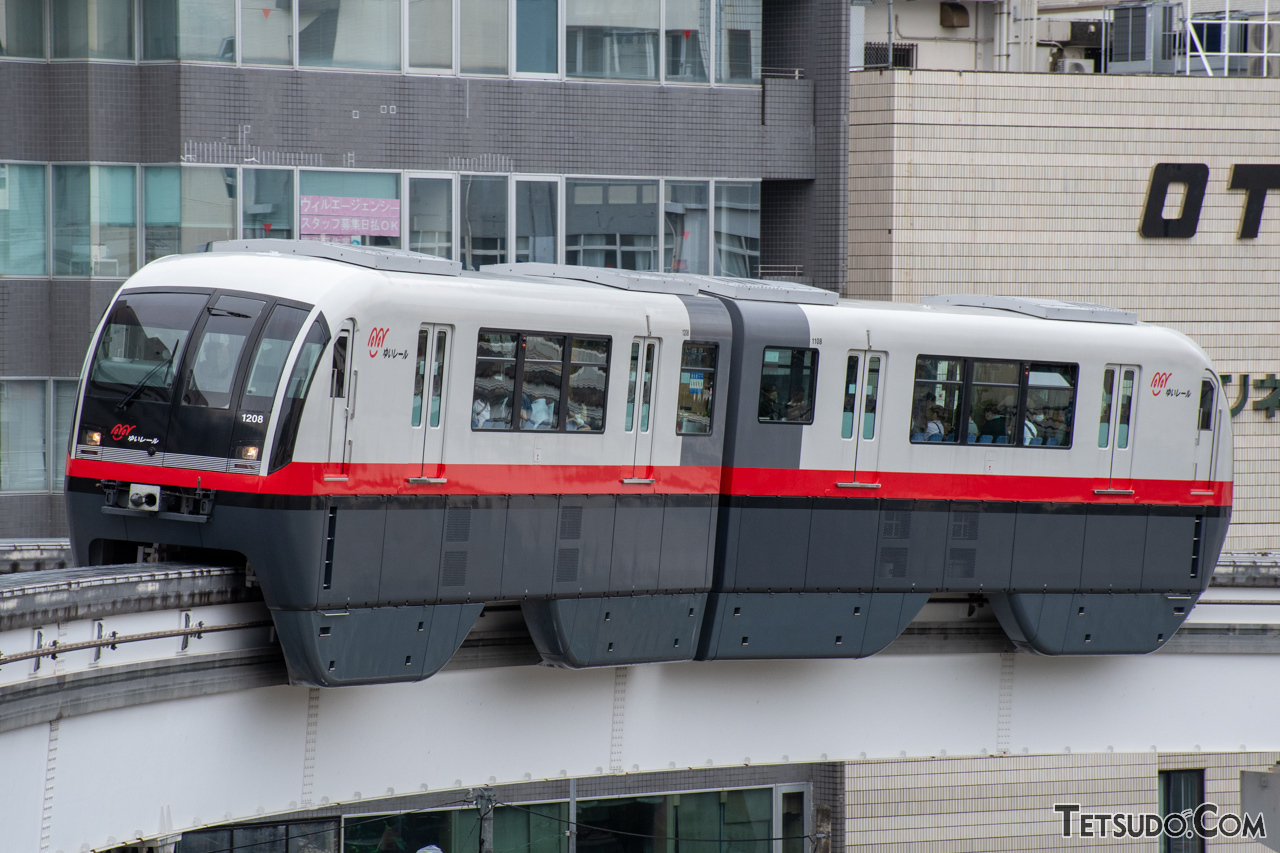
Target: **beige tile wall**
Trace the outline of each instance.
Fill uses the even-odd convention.
[[[1099,850],[1157,853],[1159,844],[1143,840],[1061,838],[1061,816],[1053,810],[1053,804],[1071,802],[1096,812],[1159,812],[1158,772],[1163,769],[1205,769],[1206,800],[1217,803],[1222,811],[1239,811],[1239,770],[1268,768],[1280,753],[1201,753],[1175,754],[1147,752],[906,759],[899,761],[854,761],[846,765],[846,845],[848,853],[915,851],[926,853],[983,853],[987,851],[1058,850],[1082,851]],[[1263,853],[1267,849],[1257,842],[1214,840],[1207,843],[1207,851],[1230,849],[1239,853]]]
[[[977,292],[1090,300],[1135,310],[1143,320],[1174,326],[1204,346],[1222,374],[1280,374],[1280,190],[1269,195],[1258,239],[1237,240],[1245,193],[1226,189],[1234,163],[1280,163],[1280,80],[953,72],[868,71],[851,74],[849,296],[915,301],[930,293]],[[1280,420],[1246,407],[1234,420],[1236,498],[1228,549],[1280,549]],[[1211,171],[1198,231],[1190,240],[1147,240],[1137,233],[1152,169],[1159,162],[1206,163]]]

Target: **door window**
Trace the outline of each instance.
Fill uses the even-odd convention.
[[[1116,432],[1116,440],[1117,448],[1124,449],[1129,446],[1129,433],[1133,399],[1134,381],[1134,370],[1125,368],[1121,382],[1119,419]]]
[[[1098,448],[1105,448],[1109,446],[1110,440],[1110,426],[1112,418],[1112,410],[1116,370],[1108,367],[1104,372],[1098,439]]]
[[[868,369],[865,396],[863,427],[863,439],[874,439],[875,433],[878,389],[882,359],[878,356],[873,356],[868,359]]]
[[[332,359],[331,386],[331,398],[345,398],[345,379],[348,349],[349,334],[345,329],[339,335],[335,342]]]
[[[851,354],[847,360],[842,427],[842,438],[847,439],[852,438],[854,430],[854,423],[857,411],[857,402],[858,366],[859,360],[857,356]]]

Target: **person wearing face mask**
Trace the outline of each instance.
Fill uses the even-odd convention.
[[[1038,405],[1029,405],[1024,423],[1024,445],[1043,444],[1046,433],[1045,420],[1045,414],[1043,408]],[[1033,438],[1039,440],[1033,442]]]

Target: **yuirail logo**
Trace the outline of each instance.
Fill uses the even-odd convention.
[[[131,434],[136,429],[136,425],[116,424],[111,430],[111,435],[113,439],[118,441],[123,439]]]
[[[1171,372],[1156,372],[1152,377],[1150,384],[1151,394],[1158,397],[1168,384],[1172,376]]]
[[[369,336],[367,345],[369,349],[369,354],[371,358],[376,358],[384,345],[386,337],[389,332],[389,327],[374,327],[371,331]]]

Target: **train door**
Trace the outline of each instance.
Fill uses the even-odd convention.
[[[631,346],[628,385],[628,394],[624,425],[625,431],[635,438],[633,463],[631,476],[622,481],[629,484],[651,484],[654,480],[652,468],[653,433],[656,425],[651,415],[656,395],[655,387],[657,375],[656,370],[660,347],[660,339],[647,337],[634,339]]]
[[[445,483],[441,472],[443,457],[445,387],[452,328],[440,325],[423,325],[418,333],[416,367],[411,425],[419,431],[422,444],[421,467],[418,477],[410,478],[410,483]]]
[[[854,351],[847,355],[845,371],[841,469],[850,474],[846,481],[836,484],[841,488],[877,489],[880,432],[877,413],[880,407],[881,381],[885,367],[886,353],[880,352]]]
[[[328,461],[336,476],[347,477],[351,456],[351,441],[348,433],[355,400],[355,375],[353,367],[354,355],[351,345],[355,335],[355,321],[346,320],[334,340],[330,369],[331,423]]]
[[[1107,488],[1094,490],[1101,494],[1132,494],[1131,482],[1133,431],[1136,425],[1136,391],[1140,368],[1133,365],[1105,365],[1103,379],[1103,389],[1099,425],[1099,448],[1109,452],[1109,482]]]
[[[1202,377],[1199,398],[1193,479],[1192,490],[1207,491],[1211,489],[1212,471],[1219,427],[1218,419],[1215,415],[1217,408],[1217,388],[1216,379],[1211,372],[1206,370]]]

